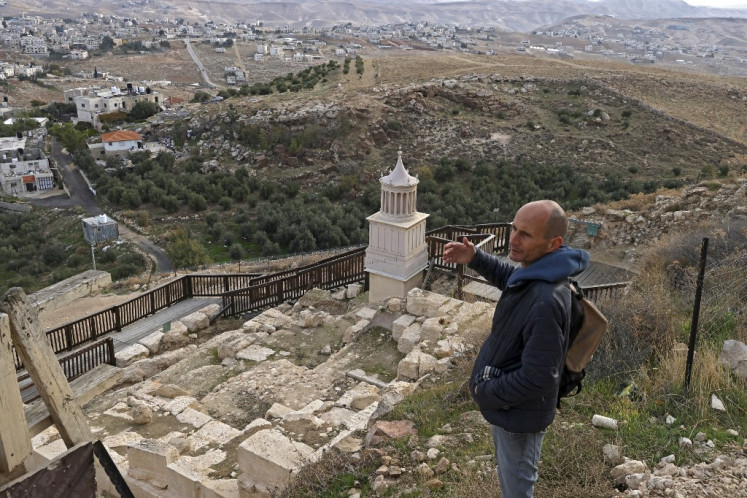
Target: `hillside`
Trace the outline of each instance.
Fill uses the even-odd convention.
[[[570,16],[586,14],[607,15],[626,19],[688,17],[746,17],[745,10],[696,7],[677,0],[650,2],[631,0],[580,1],[514,0],[492,1],[483,0],[452,2],[415,1],[403,2],[386,1],[374,2],[344,2],[320,0],[279,2],[275,1],[230,0],[216,1],[197,0],[187,1],[161,1],[137,0],[129,2],[79,0],[75,2],[61,2],[57,0],[8,0],[3,13],[17,15],[24,12],[28,15],[56,15],[60,17],[93,12],[124,17],[153,18],[171,18],[203,23],[208,20],[219,22],[261,22],[266,26],[274,28],[289,26],[295,29],[314,28],[351,23],[358,25],[382,25],[407,21],[439,24],[497,26],[515,31],[528,32],[539,27],[556,23]]]

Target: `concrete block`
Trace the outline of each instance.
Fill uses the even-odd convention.
[[[246,474],[250,475],[253,482],[269,490],[281,490],[286,487],[291,477],[292,472],[298,469],[305,459],[314,452],[313,448],[301,442],[293,441],[275,429],[258,432],[241,443],[238,448],[238,457],[239,469]]]
[[[163,489],[167,486],[167,480],[166,471],[167,465],[175,461],[179,458],[179,453],[175,448],[166,443],[151,439],[141,439],[141,440],[128,446],[127,450],[127,454],[129,465],[128,475],[136,479],[146,481],[156,487]]]
[[[164,333],[160,331],[156,331],[139,340],[138,343],[146,347],[150,352],[150,354],[155,354],[159,351],[164,334]]]
[[[126,367],[137,361],[145,358],[149,356],[150,352],[147,347],[146,347],[141,344],[133,344],[115,353],[116,362],[116,366],[121,368]]]
[[[392,338],[396,341],[398,341],[405,329],[406,329],[416,320],[416,316],[407,314],[401,316],[394,321],[392,327]]]

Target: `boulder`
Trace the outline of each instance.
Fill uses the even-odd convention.
[[[205,329],[209,326],[209,318],[204,314],[198,311],[190,314],[180,320],[187,328],[190,333],[198,332]]]
[[[116,366],[121,368],[126,367],[137,361],[146,358],[151,353],[146,347],[141,344],[133,344],[121,350],[115,354],[116,362]]]

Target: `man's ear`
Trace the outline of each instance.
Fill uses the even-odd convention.
[[[550,239],[549,251],[547,252],[552,252],[556,250],[562,246],[563,244],[563,238],[560,236]]]

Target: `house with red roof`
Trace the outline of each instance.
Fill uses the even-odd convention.
[[[118,130],[113,132],[105,133],[101,135],[101,144],[89,144],[89,148],[94,157],[108,156],[125,157],[131,152],[145,149],[142,136],[137,132],[129,130]]]

